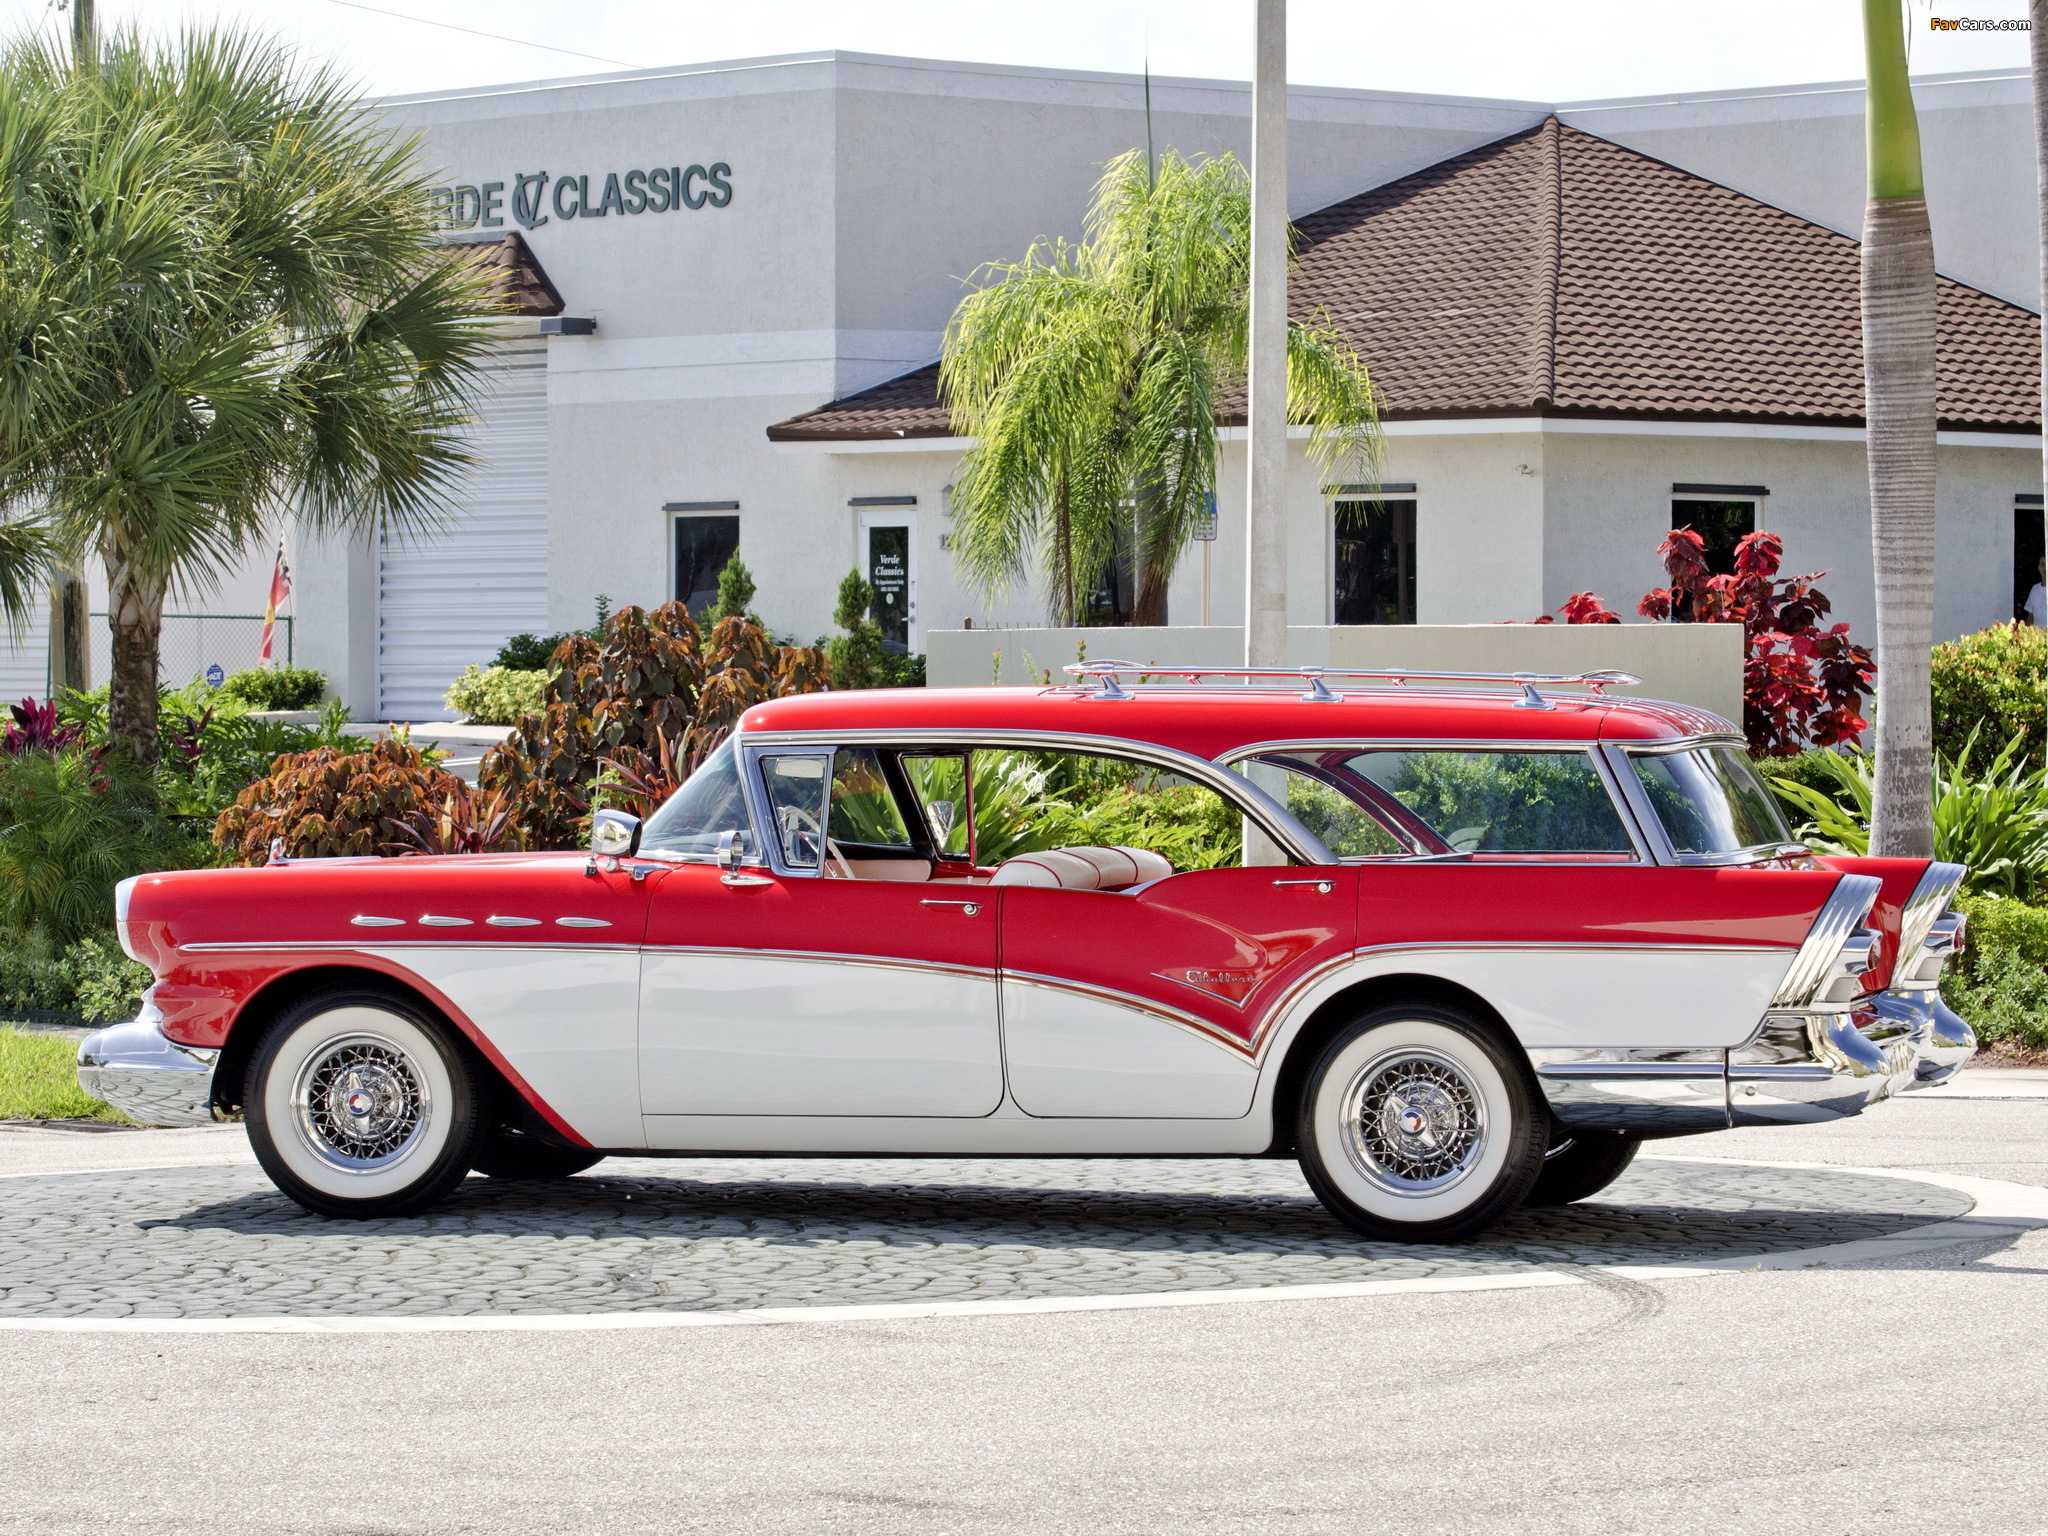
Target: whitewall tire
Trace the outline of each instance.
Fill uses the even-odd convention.
[[[281,1190],[300,1205],[322,1214],[357,1218],[411,1214],[436,1203],[454,1189],[469,1172],[480,1129],[478,1086],[466,1050],[443,1021],[392,996],[337,991],[306,999],[272,1025],[252,1058],[244,1111],[257,1160]]]
[[[1520,1203],[1539,1173],[1549,1129],[1547,1116],[1523,1068],[1488,1025],[1454,1008],[1434,1002],[1380,1008],[1352,1022],[1328,1043],[1309,1074],[1298,1113],[1298,1150],[1304,1175],[1317,1196],[1338,1219],[1371,1238],[1419,1242],[1455,1241],[1491,1227]]]

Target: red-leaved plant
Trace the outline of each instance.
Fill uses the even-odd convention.
[[[55,754],[79,739],[81,733],[78,728],[61,724],[55,702],[40,702],[31,696],[8,708],[13,721],[0,736],[0,752],[13,757],[32,750]]]
[[[1642,597],[1637,613],[1660,622],[1740,623],[1745,631],[1744,729],[1752,752],[1789,757],[1809,746],[1830,746],[1857,740],[1869,725],[1858,711],[1875,678],[1875,664],[1869,648],[1850,642],[1846,623],[1822,628],[1832,604],[1814,585],[1826,572],[1781,579],[1782,542],[1775,534],[1755,531],[1738,543],[1733,575],[1714,575],[1707,565],[1702,537],[1690,529],[1677,529],[1667,537],[1657,550],[1671,583]],[[1594,593],[1575,593],[1560,611],[1566,623],[1620,623]],[[1535,622],[1555,622],[1549,614]]]

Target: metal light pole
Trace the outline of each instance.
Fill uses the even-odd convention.
[[[1255,667],[1285,666],[1288,660],[1286,480],[1287,380],[1286,348],[1288,231],[1287,194],[1285,0],[1257,0],[1253,111],[1247,461],[1245,663]]]

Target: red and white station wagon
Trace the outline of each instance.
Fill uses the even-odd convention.
[[[564,1178],[610,1155],[1291,1156],[1335,1216],[1373,1238],[1445,1240],[1478,1232],[1518,1205],[1578,1200],[1610,1184],[1646,1138],[1847,1116],[1895,1092],[1944,1082],[1971,1055],[1975,1038],[1937,992],[1962,922],[1947,909],[1964,870],[1919,860],[1816,858],[1794,843],[1728,721],[1684,706],[1602,696],[1633,678],[1189,671],[1098,662],[1066,687],[819,693],[766,702],[647,823],[600,811],[590,853],[284,861],[260,869],[172,872],[126,881],[117,897],[123,946],[156,973],[142,1017],[89,1038],[78,1074],[87,1090],[152,1123],[197,1123],[240,1110],[267,1174],[302,1206],[340,1217],[416,1212],[467,1176]]]

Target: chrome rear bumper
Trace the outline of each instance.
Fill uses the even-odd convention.
[[[1971,1058],[1977,1044],[1972,1029],[1930,990],[1887,992],[1849,1013],[1785,1012],[1770,1014],[1752,1041],[1737,1049],[1684,1051],[1531,1049],[1529,1056],[1554,1116],[1566,1126],[1673,1133],[1753,1125],[1823,1122],[1853,1116],[1884,1098],[1946,1082]]]
[[[76,1075],[83,1091],[115,1106],[142,1124],[157,1126],[185,1126],[213,1124],[212,1087],[218,1050],[183,1046],[162,1036],[156,1019],[147,1011],[141,1019],[101,1029],[81,1042]]]

